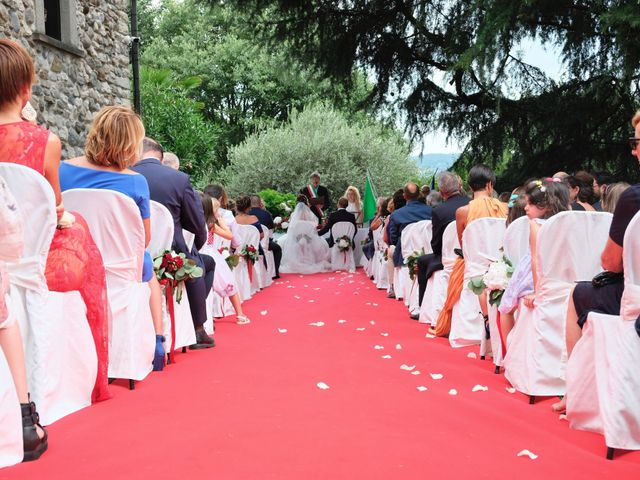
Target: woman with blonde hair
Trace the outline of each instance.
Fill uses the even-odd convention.
[[[45,274],[48,290],[60,292],[79,291],[87,308],[87,318],[93,337],[98,359],[98,371],[91,401],[105,400],[111,397],[108,387],[108,317],[105,274],[102,258],[85,221],[80,215],[65,212],[62,201],[59,177],[59,168],[61,157],[61,143],[59,138],[45,128],[23,118],[23,110],[30,100],[32,85],[35,79],[35,70],[32,58],[22,46],[8,39],[0,39],[0,140],[0,161],[18,164],[33,169],[45,178],[53,190],[59,227],[55,232],[48,253]]]
[[[121,106],[108,106],[101,109],[94,119],[87,137],[85,147],[85,156],[69,160],[60,164],[60,182],[63,191],[78,188],[91,188],[113,190],[132,198],[138,207],[143,223],[145,234],[145,245],[148,245],[151,237],[150,224],[150,191],[145,177],[129,169],[134,164],[139,160],[143,140],[145,136],[145,129],[138,115],[129,108]],[[150,305],[156,336],[156,349],[152,367],[157,371],[163,369],[165,352],[163,344],[162,297],[161,289],[153,269],[153,264],[150,254],[145,250],[143,262],[142,282],[148,282],[151,293]]]
[[[349,186],[346,190],[343,196],[347,199],[349,203],[346,209],[349,212],[354,214],[356,218],[356,224],[360,226],[363,224],[363,207],[359,190],[354,186]]]
[[[618,182],[607,186],[606,194],[602,197],[602,207],[605,212],[613,213],[623,192],[630,187],[630,184],[623,182]]]

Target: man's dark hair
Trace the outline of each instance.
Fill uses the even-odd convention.
[[[338,201],[338,207],[341,208],[347,208],[349,203],[347,198],[343,197],[340,197]]]
[[[207,185],[204,189],[203,192],[213,198],[220,200],[224,192],[224,188],[220,185],[216,184],[209,184],[211,185]]]
[[[406,201],[404,197],[403,190],[404,189],[400,189],[395,192],[394,193],[392,197],[393,200],[394,210],[398,210],[398,209],[403,207],[406,205]]]
[[[160,155],[160,160],[163,160],[164,150],[160,143],[153,139],[149,137],[145,137],[143,141],[143,153],[150,152],[158,152]]]
[[[594,178],[595,178],[597,183],[601,186],[603,185],[607,185],[611,184],[615,182],[613,175],[608,172],[604,172],[600,171],[602,172],[597,172],[593,174]]]
[[[495,174],[492,169],[485,165],[480,164],[471,168],[469,175],[469,179],[468,183],[473,192],[478,191],[485,189],[487,183],[490,183],[495,186],[496,178]]]
[[[403,192],[407,200],[408,201],[412,200],[416,200],[418,199],[420,195],[420,191],[417,185],[418,184],[416,184],[412,182],[408,182],[404,187]]]

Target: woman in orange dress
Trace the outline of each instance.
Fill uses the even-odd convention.
[[[464,230],[468,224],[474,220],[487,217],[502,218],[506,219],[508,211],[507,205],[492,197],[493,189],[496,179],[494,172],[488,167],[484,165],[476,165],[469,171],[469,185],[473,192],[473,200],[467,205],[459,208],[456,212],[456,226],[459,239],[461,245]],[[449,335],[451,327],[452,311],[459,299],[464,285],[464,275],[465,265],[464,258],[459,256],[456,260],[450,278],[447,291],[447,297],[443,308],[437,320],[435,328],[430,328],[430,333],[439,336],[445,337]],[[486,298],[481,298],[481,306],[484,299],[483,313],[486,313]]]
[[[0,161],[19,164],[33,169],[45,177],[53,189],[60,228],[56,229],[50,248],[45,273],[49,290],[58,292],[79,291],[87,308],[87,317],[94,339],[98,360],[98,372],[92,396],[94,402],[111,398],[108,388],[108,326],[105,271],[101,255],[90,234],[87,224],[81,216],[65,214],[62,202],[58,171],[61,157],[61,143],[58,137],[44,128],[24,120],[20,114],[31,97],[31,89],[35,76],[33,60],[23,47],[9,39],[0,39]]]

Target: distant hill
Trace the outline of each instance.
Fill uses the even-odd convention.
[[[437,170],[441,171],[446,170],[457,160],[461,153],[434,153],[432,154],[413,155],[409,157],[417,164],[419,168],[432,171]]]

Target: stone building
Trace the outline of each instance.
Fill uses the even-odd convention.
[[[32,104],[38,113],[38,121],[60,137],[63,148],[63,159],[82,154],[86,134],[94,114],[106,104],[130,104],[129,57],[129,21],[127,13],[128,0],[0,0],[0,37],[7,37],[24,45],[35,59],[37,80],[33,87]]]

